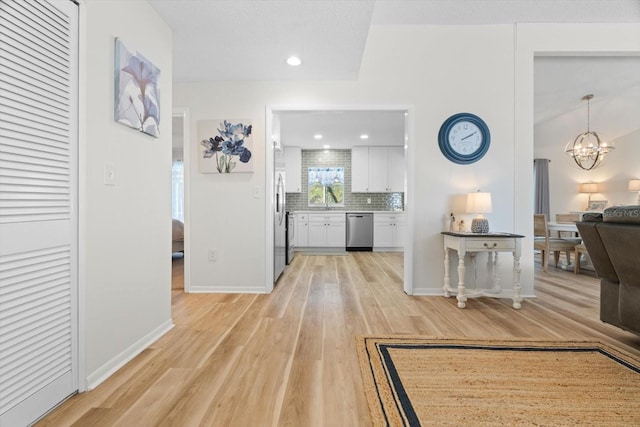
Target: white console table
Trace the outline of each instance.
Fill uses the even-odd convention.
[[[521,239],[525,236],[508,233],[477,233],[455,232],[441,232],[444,236],[444,265],[445,271],[443,288],[445,297],[450,297],[452,292],[457,292],[458,308],[465,308],[468,295],[467,295],[464,281],[465,277],[465,256],[467,252],[474,256],[479,252],[487,252],[489,257],[488,262],[488,268],[493,271],[493,288],[483,291],[475,292],[472,296],[489,296],[496,297],[501,292],[499,275],[497,266],[498,252],[512,252],[513,256],[513,306],[516,310],[521,308],[520,264],[521,250]],[[457,288],[450,288],[450,250],[457,251],[459,260],[457,269],[459,279]]]

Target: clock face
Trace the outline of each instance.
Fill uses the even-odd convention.
[[[480,149],[483,139],[483,134],[478,126],[469,121],[459,121],[450,129],[448,138],[451,149],[457,153],[463,155],[470,155],[476,152]]]
[[[469,113],[459,113],[448,118],[441,126],[438,136],[439,147],[445,157],[455,163],[462,164],[468,164],[473,163],[479,160],[485,155],[488,150],[490,142],[490,135],[488,127],[480,117]]]

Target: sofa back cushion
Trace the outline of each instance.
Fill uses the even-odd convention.
[[[611,207],[604,210],[603,215],[603,221],[607,223],[617,223],[636,224],[640,225],[640,205],[631,205],[629,206],[623,206]]]

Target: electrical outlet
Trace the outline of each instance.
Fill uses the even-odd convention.
[[[367,204],[371,204],[371,198],[367,198]]]
[[[208,252],[208,257],[209,261],[217,261],[218,254],[216,249],[210,249]]]

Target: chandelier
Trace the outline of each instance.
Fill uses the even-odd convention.
[[[587,131],[578,135],[566,145],[565,152],[571,156],[579,167],[585,170],[590,170],[600,165],[605,155],[616,147],[612,143],[608,143],[603,141],[598,133],[590,130],[590,100],[594,97],[593,93],[583,96],[582,100],[587,100]]]

